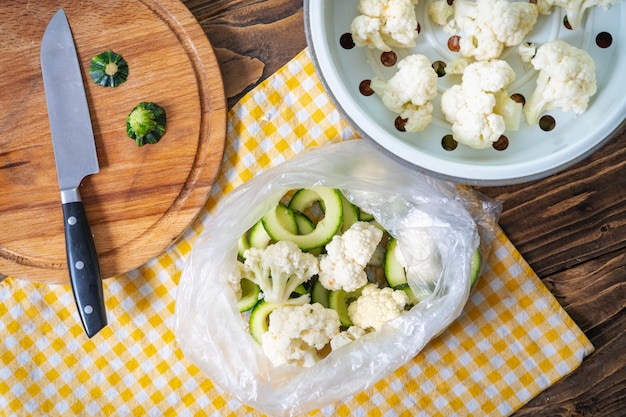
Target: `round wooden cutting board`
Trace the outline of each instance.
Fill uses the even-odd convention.
[[[220,71],[212,48],[204,32],[191,13],[178,0],[108,0],[104,2],[81,2],[70,0],[11,0],[0,8],[0,156],[0,273],[29,281],[45,283],[68,283],[61,205],[40,65],[40,44],[46,25],[58,9],[63,7],[70,23],[81,65],[101,172],[84,178],[80,190],[94,236],[103,277],[107,278],[129,271],[158,255],[180,235],[202,208],[219,170],[224,148],[226,124],[226,103]],[[153,101],[167,111],[167,132],[158,144],[139,147],[125,133],[125,118],[140,101]],[[90,59],[99,53],[109,49],[121,54],[129,65],[129,80],[114,89],[94,85],[88,73]]]

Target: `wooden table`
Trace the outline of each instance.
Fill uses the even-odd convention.
[[[517,412],[514,416],[572,416],[626,416],[626,268],[626,146],[626,125],[622,127],[614,138],[590,158],[559,174],[540,180],[515,186],[479,188],[484,194],[505,202],[500,224],[514,244],[571,316],[591,340],[596,350],[577,371],[548,389]],[[198,19],[216,50],[224,76],[224,82],[230,107],[260,82],[272,74],[306,47],[301,0],[270,0],[260,1],[224,0],[185,0],[185,4]]]

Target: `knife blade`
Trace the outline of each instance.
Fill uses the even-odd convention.
[[[81,322],[89,339],[99,332],[107,323],[101,275],[97,253],[83,203],[78,189],[84,177],[99,172],[99,167],[90,115],[80,67],[71,30],[64,10],[60,8],[49,22],[42,39],[40,55],[43,79],[63,214],[67,261],[71,286]]]

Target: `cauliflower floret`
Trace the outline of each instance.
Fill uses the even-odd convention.
[[[447,0],[442,1],[436,1],[432,2],[428,10],[429,15],[432,21],[436,24],[443,27],[443,30],[448,33],[454,33],[454,29],[451,23],[453,24],[452,17],[453,19],[455,10],[453,6],[449,4]]]
[[[319,265],[318,260],[314,255],[302,252],[296,244],[290,241],[279,241],[264,249],[254,248],[247,249],[244,253],[245,258],[245,278],[259,285],[266,301],[283,304],[288,303],[305,303],[309,301],[309,294],[290,300],[290,296],[297,286],[308,281],[311,277],[319,272]]]
[[[367,46],[373,49],[375,48],[384,51],[390,51],[391,49],[383,40],[380,32],[381,30],[381,23],[380,19],[363,15],[359,15],[351,22],[351,31],[353,40],[357,46]]]
[[[475,62],[467,66],[464,71],[461,84],[452,86],[441,95],[441,109],[447,121],[452,123],[453,138],[458,142],[477,149],[486,148],[492,145],[507,130],[518,130],[523,106],[510,98],[506,89],[513,81],[516,73],[506,61],[497,60]]]
[[[577,114],[583,113],[587,108],[591,96],[595,95],[597,88],[594,59],[585,51],[560,40],[555,40],[540,46],[531,62],[534,68],[539,71],[536,88],[524,107],[524,115],[529,125],[536,125],[542,110],[559,108],[564,111],[572,110]]]
[[[371,87],[381,98],[385,106],[391,111],[400,114],[401,118],[408,119],[404,129],[409,132],[415,132],[424,130],[432,120],[433,107],[431,101],[437,96],[437,81],[438,77],[429,60],[426,56],[419,54],[410,55],[398,62],[398,70],[391,79],[386,82],[376,77],[371,80]]]
[[[447,5],[447,0],[436,0],[429,8],[429,14],[433,22],[443,27],[444,31],[453,34],[460,35],[460,53],[465,57],[481,60],[491,60],[499,57],[505,47],[516,46],[520,44],[536,23],[539,13],[536,5],[529,2],[512,2],[505,0],[455,0],[452,6]]]
[[[614,4],[618,3],[621,0],[538,0],[537,5],[540,13],[546,15],[551,14],[553,6],[560,7],[564,9],[566,13],[568,22],[573,31],[580,27],[584,16],[587,9],[598,6],[606,10]]]
[[[347,330],[339,333],[331,339],[330,344],[333,351],[338,349],[359,338],[365,334],[365,330],[361,329],[360,327],[354,326],[350,326]]]
[[[418,0],[359,0],[358,10],[361,14],[354,19],[351,24],[351,31],[354,42],[358,46],[365,46],[383,51],[390,51],[392,47],[408,48],[415,46],[415,41],[418,35],[415,8]]]
[[[242,296],[242,292],[241,281],[243,275],[245,275],[245,267],[243,263],[239,261],[236,261],[232,272],[228,275],[227,280],[228,284],[235,294],[237,300],[240,300]]]
[[[452,59],[447,65],[445,69],[446,74],[453,75],[462,75],[469,64],[471,63],[469,59],[464,57],[459,57],[461,58]]]
[[[529,63],[536,54],[537,50],[537,45],[532,42],[525,42],[520,44],[518,48],[518,53],[523,63]]]
[[[292,306],[284,306],[272,311],[269,317],[269,330],[262,335],[261,342],[263,350],[275,366],[289,364],[307,367],[316,363],[318,359],[317,351],[322,349],[340,332],[340,323],[337,312],[334,310],[325,308],[319,303]]]
[[[369,284],[364,287],[360,296],[348,306],[348,314],[354,325],[365,330],[371,329],[380,330],[385,323],[397,317],[404,311],[404,307],[410,302],[408,296],[403,290],[395,290],[389,287],[379,288],[374,284]]]
[[[326,246],[326,254],[321,256],[319,262],[319,279],[323,287],[330,290],[337,290],[342,289],[347,292],[352,292],[363,286],[368,282],[366,273],[364,269],[374,253],[384,233],[375,226],[367,222],[356,222],[342,235],[335,235],[331,241]]]

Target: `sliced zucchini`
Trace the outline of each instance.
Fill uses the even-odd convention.
[[[250,245],[248,237],[248,233],[245,233],[239,238],[238,243],[238,255],[241,259],[245,260],[244,251],[250,248]]]
[[[319,210],[315,211],[310,217],[314,224],[319,220],[318,217],[322,217],[325,210],[325,205],[319,194],[312,188],[304,188],[296,191],[289,202],[288,206],[293,210],[303,213],[308,213],[318,202],[319,206]]]
[[[264,249],[270,244],[272,239],[265,229],[262,219],[256,223],[252,227],[247,234],[248,234],[248,241],[249,247]],[[279,203],[276,209],[277,218],[282,226],[293,233],[297,233],[298,229],[296,218],[296,213],[291,210],[286,206]]]
[[[248,279],[242,278],[241,280],[242,296],[238,303],[239,311],[242,312],[247,311],[253,308],[257,304],[260,291],[260,287],[256,284]]]
[[[393,289],[396,290],[400,290],[404,291],[407,295],[409,299],[410,306],[413,306],[419,303],[420,300],[418,298],[408,284],[409,283],[405,283],[398,286]]]
[[[249,331],[253,338],[260,344],[262,343],[262,335],[268,331],[269,325],[269,317],[270,313],[281,306],[281,304],[268,302],[264,300],[260,300],[255,305],[250,313],[249,324]]]
[[[341,195],[342,200],[343,216],[343,220],[341,228],[341,234],[348,230],[351,226],[359,220],[359,212],[358,207],[349,202],[346,197]]]
[[[292,293],[291,292],[290,298],[297,298],[309,292],[306,287],[302,284],[301,284],[297,286]]]
[[[293,210],[295,220],[297,227],[298,234],[309,234],[315,229],[315,225],[307,216],[300,212]]]
[[[311,303],[318,303],[327,308],[329,307],[329,290],[324,287],[319,280],[316,280],[313,286],[311,297]]]
[[[248,233],[249,247],[263,249],[267,247],[271,241],[271,237],[267,233],[265,229],[261,220],[254,224]]]
[[[327,244],[333,237],[339,229],[343,220],[343,211],[341,199],[341,194],[339,190],[326,187],[315,187],[310,189],[316,193],[322,201],[326,210],[324,217],[316,225],[314,230],[307,234],[298,234],[286,229],[279,219],[279,210],[275,209],[271,209],[262,219],[264,228],[274,241],[288,240],[297,244],[301,250],[309,250],[321,247]],[[295,199],[298,193],[294,194]]]
[[[480,253],[478,249],[476,249],[470,261],[470,267],[471,287],[473,288],[476,284],[480,276],[482,260]]]
[[[421,290],[419,294],[415,294],[412,288],[409,286],[404,266],[399,262],[395,252],[398,250],[397,241],[394,237],[390,237],[385,256],[385,275],[389,286],[396,290],[402,290],[406,292],[414,306],[420,300],[428,297],[432,292],[425,289]]]
[[[283,228],[291,233],[298,234],[298,227],[294,211],[287,206],[281,203],[280,202],[276,208],[276,217],[278,221]]]
[[[372,225],[384,232],[388,232],[387,231],[379,222],[374,219],[372,220],[367,221]]]
[[[315,228],[315,224],[305,215],[297,211],[294,211],[297,227],[298,225],[298,234],[308,234],[312,232]],[[318,257],[322,252],[322,247],[317,248],[306,251]]]
[[[370,221],[374,220],[374,216],[371,214],[359,209],[359,220],[362,221]]]
[[[328,299],[328,303],[329,307],[337,311],[342,328],[348,328],[353,325],[348,313],[348,306],[361,295],[362,287],[356,290],[349,293],[343,290],[334,290],[329,292]]]
[[[387,245],[385,257],[385,264],[384,266],[386,279],[390,287],[395,288],[403,284],[407,284],[407,278],[405,269],[402,264],[398,260],[396,255],[397,245],[397,240],[391,236]]]

